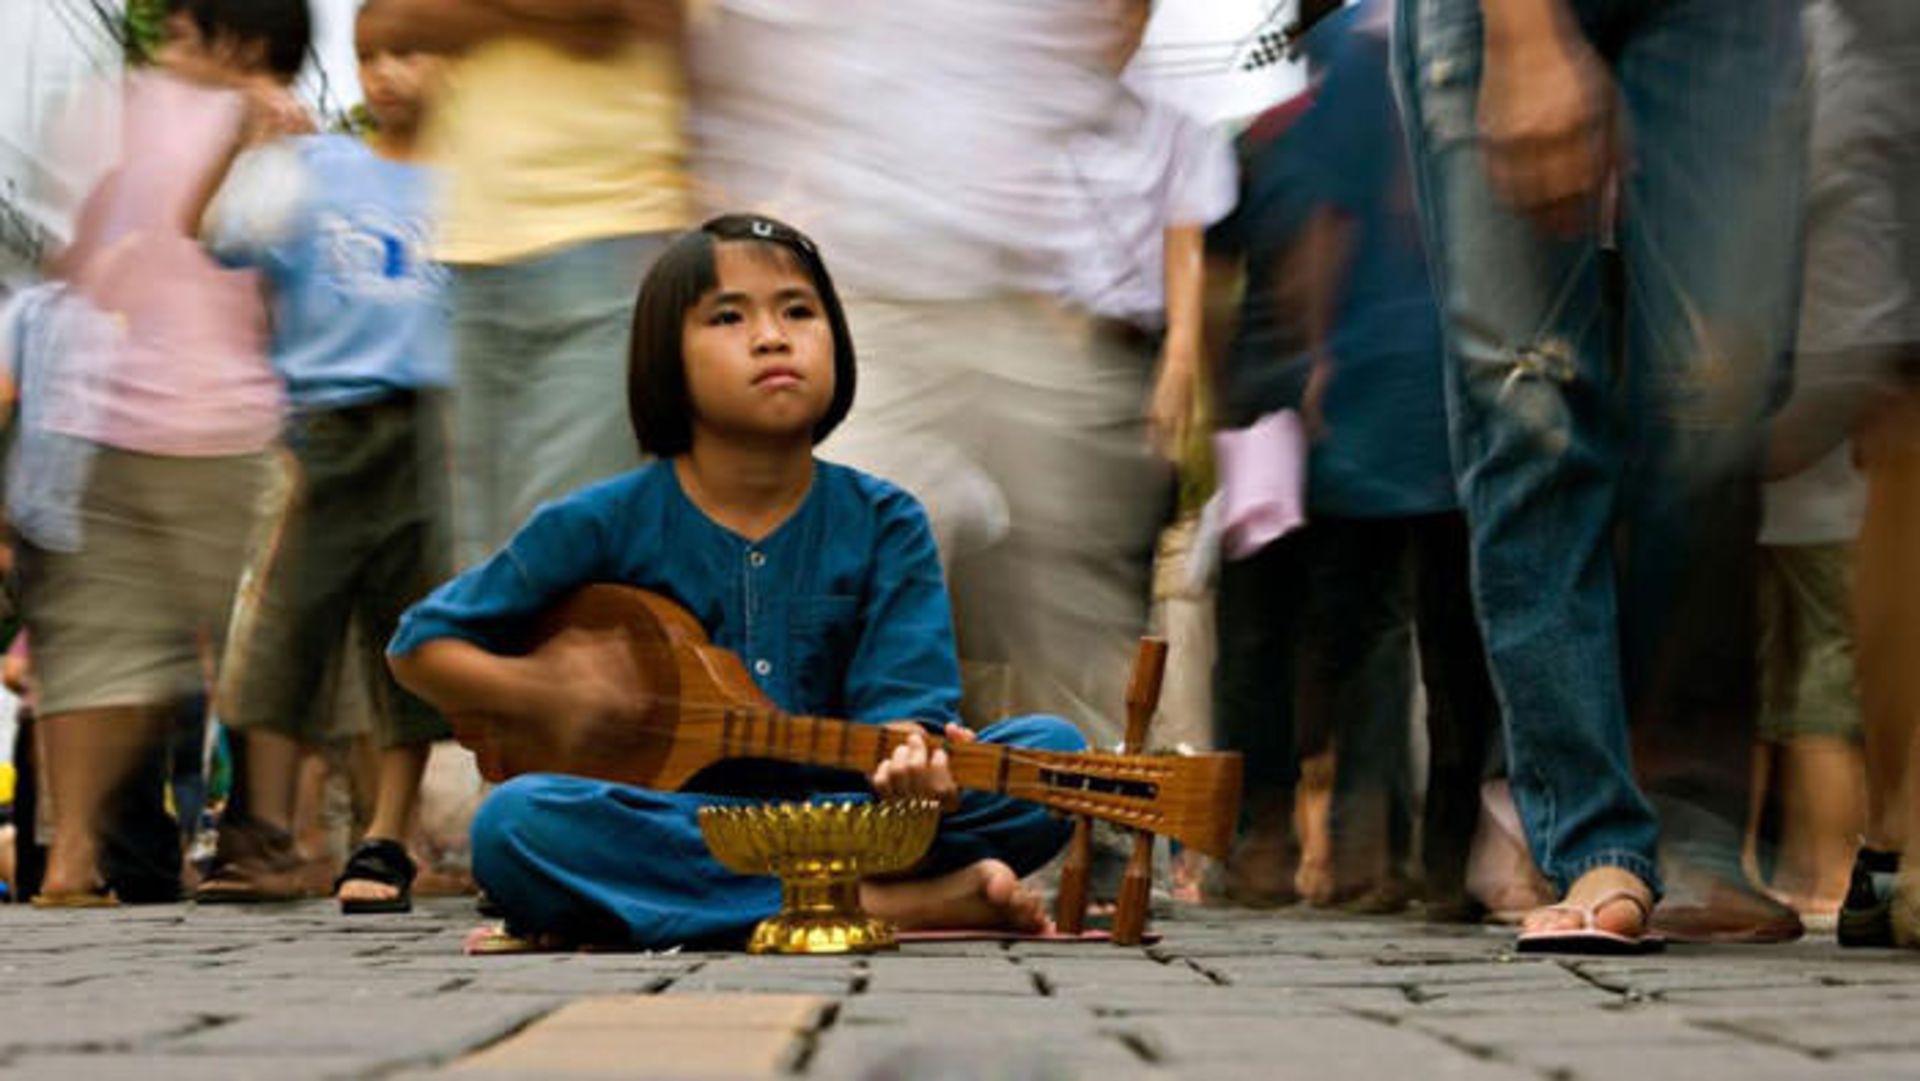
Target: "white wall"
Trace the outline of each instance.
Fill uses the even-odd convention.
[[[67,224],[37,197],[63,182],[50,173],[39,153],[47,119],[74,91],[91,80],[120,70],[119,45],[101,22],[92,0],[0,0],[0,203],[0,277],[20,268],[19,223],[9,209],[23,213],[38,225],[64,233]],[[99,0],[98,9],[117,14],[122,0]],[[99,137],[113,140],[117,133],[105,131]]]
[[[313,104],[332,110],[344,110],[362,99],[357,79],[357,64],[353,41],[353,24],[361,0],[309,0],[314,22],[314,52],[316,60],[303,75],[300,86],[304,96]],[[325,88],[325,100],[321,101],[323,84]]]

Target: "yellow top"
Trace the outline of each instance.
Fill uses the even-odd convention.
[[[9,805],[14,802],[16,787],[16,774],[15,767],[10,763],[0,763],[0,806]]]
[[[686,84],[683,62],[676,43],[642,38],[605,58],[585,59],[533,39],[505,38],[480,45],[453,64],[425,131],[427,157],[442,171],[443,192],[437,254],[448,263],[500,264],[587,240],[686,227],[692,213],[685,128]]]

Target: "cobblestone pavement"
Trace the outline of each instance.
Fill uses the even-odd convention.
[[[1920,956],[1802,943],[1783,948],[1679,948],[1652,959],[1546,960],[1510,957],[1504,930],[1430,928],[1415,922],[1205,911],[1162,922],[1159,946],[938,944],[867,958],[753,958],[733,954],[461,956],[462,935],[477,923],[467,901],[440,900],[406,917],[340,918],[324,903],[268,908],[169,907],[62,913],[0,907],[0,1079],[27,1078],[463,1078],[552,1077],[970,1079],[1326,1078],[1755,1079],[1920,1077]]]

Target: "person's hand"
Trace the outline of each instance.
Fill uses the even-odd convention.
[[[1182,452],[1193,418],[1198,386],[1197,358],[1178,354],[1170,348],[1161,357],[1156,378],[1148,399],[1146,417],[1150,443],[1155,452],[1167,460],[1177,462]]]
[[[953,812],[960,805],[960,791],[951,774],[949,757],[945,748],[930,748],[922,726],[914,722],[891,722],[884,727],[907,734],[906,742],[896,747],[892,754],[878,766],[869,781],[875,792],[882,800],[930,799],[938,802],[944,814]],[[956,724],[947,724],[944,736],[949,743],[970,743],[976,738],[972,731]]]
[[[1301,408],[1302,425],[1309,439],[1321,439],[1329,432],[1325,417],[1325,400],[1332,373],[1332,362],[1321,354],[1313,359],[1302,395]]]
[[[318,129],[311,113],[286,86],[265,78],[248,79],[240,88],[246,99],[247,112],[242,139],[243,145],[252,146],[282,138],[312,134]]]
[[[1594,221],[1594,207],[1616,162],[1612,85],[1602,64],[1582,34],[1563,17],[1532,22],[1524,32],[1507,34],[1488,31],[1477,119],[1487,172],[1496,195],[1504,202],[1557,234],[1575,235]]]
[[[33,679],[29,657],[22,653],[8,653],[0,661],[0,684],[16,696],[26,698],[31,694]]]

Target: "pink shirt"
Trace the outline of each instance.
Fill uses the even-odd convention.
[[[281,389],[267,358],[267,308],[258,274],[220,268],[186,230],[185,218],[210,169],[219,162],[241,118],[243,103],[236,94],[207,89],[161,73],[129,75],[123,94],[121,157],[85,207],[69,261],[86,296],[120,325],[120,341],[84,382],[94,397],[84,430],[67,433],[135,452],[188,457],[225,456],[259,451],[274,441],[281,421]]]

